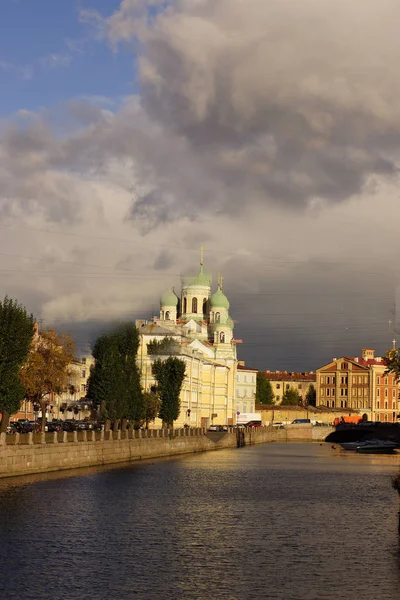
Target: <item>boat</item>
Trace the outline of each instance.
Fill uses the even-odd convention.
[[[349,451],[353,451],[361,453],[388,453],[392,452],[397,447],[397,443],[386,440],[374,439],[369,439],[367,440],[361,440],[350,442],[346,442],[340,443],[343,449]]]
[[[378,453],[382,454],[389,453],[393,453],[398,444],[387,440],[369,440],[369,443],[362,443],[357,447],[356,452],[361,453]]]

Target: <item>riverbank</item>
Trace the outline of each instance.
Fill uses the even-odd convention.
[[[187,429],[135,431],[129,431],[122,433],[127,437],[121,437],[121,432],[80,432],[68,437],[65,433],[54,433],[50,443],[46,442],[46,436],[29,434],[22,440],[16,436],[12,445],[3,433],[0,437],[0,478],[103,465],[161,457],[231,448],[238,445],[237,430],[233,429],[216,435],[201,428]],[[265,428],[248,428],[240,431],[245,445],[274,442],[307,441],[322,441],[333,429],[325,427],[312,427],[308,425],[295,425],[279,429],[271,427]]]

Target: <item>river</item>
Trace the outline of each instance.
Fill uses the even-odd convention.
[[[391,488],[390,477],[400,466],[400,456],[374,456],[340,452],[325,444],[267,444],[113,467],[4,480],[0,480],[0,598],[25,600],[131,600],[253,600],[393,600],[400,597],[400,557],[398,527],[398,496]]]

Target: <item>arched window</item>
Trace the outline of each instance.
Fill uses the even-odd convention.
[[[220,322],[220,313],[216,312],[218,313],[215,313],[215,322],[218,323]]]
[[[187,312],[187,299],[188,298],[184,297],[183,302],[183,313],[186,314]]]
[[[220,334],[220,343],[225,343],[225,334],[226,333],[222,332]]]
[[[192,301],[192,313],[197,313],[197,307],[198,309],[197,303],[198,305],[197,300],[197,298],[193,298]]]
[[[205,297],[203,300],[203,314],[207,314],[207,300]]]
[[[170,320],[170,312],[168,311],[166,311],[165,316],[165,320]]]

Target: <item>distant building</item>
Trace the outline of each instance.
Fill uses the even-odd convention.
[[[258,370],[249,368],[245,366],[244,362],[240,361],[237,367],[236,380],[235,400],[236,406],[236,413],[255,413],[256,378]]]
[[[329,364],[325,365],[317,370],[316,392],[317,396],[317,406],[340,409],[345,413],[346,409],[356,410],[361,414],[366,413],[371,420],[386,422],[398,422],[400,416],[399,383],[396,383],[394,374],[386,374],[386,365],[384,357],[375,357],[375,350],[364,348],[361,357],[346,357],[334,358]]]
[[[268,380],[270,381],[274,395],[275,404],[281,404],[284,393],[291,388],[296,390],[303,401],[305,400],[308,389],[311,384],[315,385],[316,381],[316,372],[304,372],[272,371],[268,370],[264,372]]]

